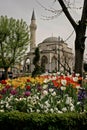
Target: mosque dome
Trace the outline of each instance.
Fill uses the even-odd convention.
[[[49,37],[45,39],[42,43],[51,43],[60,41],[60,37]]]

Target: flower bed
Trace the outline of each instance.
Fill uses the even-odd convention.
[[[80,80],[82,80],[82,78],[77,75],[74,76],[70,75],[66,76],[63,74],[55,73],[57,74],[42,75],[35,78],[29,77],[23,77],[11,80],[10,79],[6,80],[2,80],[0,84],[0,111],[10,111],[17,110],[22,112],[26,112],[31,113],[29,112],[48,113],[62,113],[66,112],[75,111],[79,112],[84,110],[87,111],[85,99],[86,97],[86,91],[79,86],[81,85],[77,82]],[[87,86],[86,82],[85,84],[85,88]]]

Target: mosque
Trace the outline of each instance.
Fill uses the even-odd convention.
[[[37,45],[36,44],[36,32],[37,28],[35,14],[34,10],[33,10],[31,19],[30,28],[30,40],[31,38],[30,45],[30,50],[25,57],[24,66],[24,71],[27,72],[32,73],[33,69],[34,71],[33,59],[35,55],[34,56],[35,49],[38,45],[40,53],[40,61],[39,61],[41,66],[44,66],[46,71],[50,72],[61,71],[72,71],[73,69],[73,55],[72,48],[68,47],[68,44],[64,42],[62,38],[60,36],[58,37],[48,37],[42,41],[42,42]]]

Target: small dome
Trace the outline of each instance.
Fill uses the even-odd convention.
[[[60,41],[59,36],[58,38],[56,37],[50,37],[46,38],[43,42],[44,43],[51,43]]]

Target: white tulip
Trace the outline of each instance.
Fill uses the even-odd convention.
[[[50,88],[49,91],[49,92],[53,92],[54,89]]]
[[[77,82],[78,81],[78,77],[73,77],[73,81]]]
[[[78,73],[76,73],[75,76],[78,77],[81,75]]]
[[[56,92],[54,91],[52,94],[52,96],[56,96]]]
[[[43,89],[45,89],[49,87],[47,86],[49,85],[45,84],[43,85]]]
[[[65,86],[67,84],[67,80],[63,79],[61,80],[61,84]]]
[[[66,112],[67,110],[67,108],[65,107],[61,109],[63,110],[61,111]]]
[[[45,96],[49,94],[48,93],[45,89],[43,92],[44,97]]]
[[[66,100],[66,104],[71,104],[72,100],[72,98],[71,97],[67,97]]]
[[[62,86],[61,85],[61,90],[66,90],[66,87]]]

